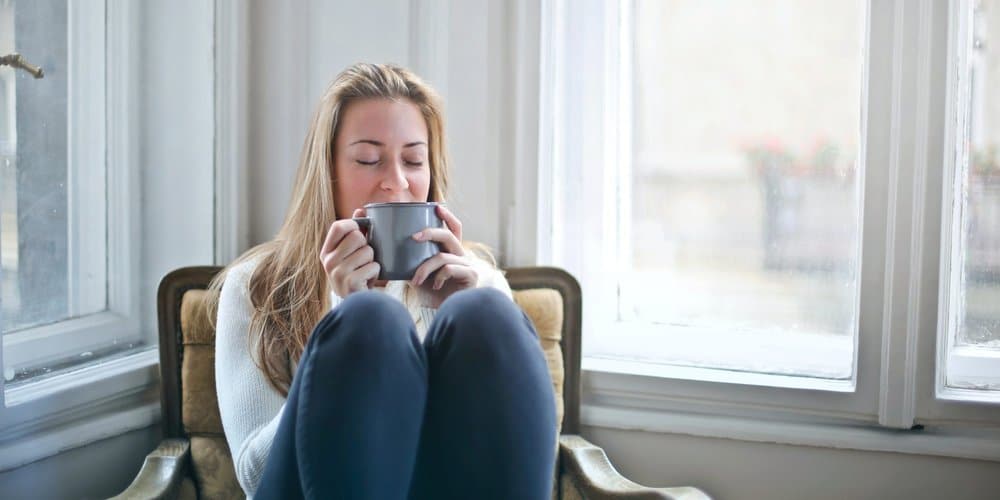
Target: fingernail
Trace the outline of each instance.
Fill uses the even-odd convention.
[[[418,232],[413,235],[413,239],[418,240],[418,241],[423,239],[423,231],[419,231],[421,232]]]

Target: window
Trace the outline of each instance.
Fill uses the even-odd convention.
[[[4,380],[8,389],[16,388],[20,382],[79,364],[88,363],[147,342],[149,337],[139,335],[135,311],[119,299],[128,285],[111,279],[108,269],[120,265],[121,256],[109,251],[109,210],[123,210],[122,196],[108,196],[109,173],[106,158],[106,114],[105,15],[103,4],[91,4],[82,9],[78,3],[6,1],[0,7],[0,22],[13,29],[3,29],[0,51],[21,53],[25,59],[38,61],[45,74],[39,79],[24,71],[4,66],[6,138],[2,169],[2,291],[2,320]]]
[[[942,296],[944,320],[941,335],[944,370],[939,392],[945,395],[975,397],[975,392],[1000,390],[1000,118],[1000,92],[996,83],[1000,80],[1000,51],[994,42],[1000,39],[1000,1],[981,0],[969,4],[960,13],[955,54],[957,85],[953,112],[956,116],[953,183],[946,209],[952,213],[945,233],[949,238],[942,282],[948,284]]]
[[[0,448],[17,451],[0,456],[1,471],[105,437],[109,427],[124,432],[152,425],[158,413],[156,340],[156,287],[163,275],[179,266],[214,263],[216,227],[221,241],[230,232],[231,217],[215,216],[215,83],[214,2],[62,1],[0,0],[0,56],[15,51],[45,72],[40,80],[19,69],[0,66],[0,243],[0,324],[3,330],[0,351]],[[226,146],[219,146],[222,162],[232,155]],[[221,185],[229,186],[230,173],[220,173]],[[238,73],[221,68],[219,73],[234,79]],[[232,109],[242,104],[234,98],[226,101]],[[217,51],[232,56],[230,45]]]
[[[910,429],[915,425],[944,430],[962,421],[997,426],[999,409],[982,404],[996,401],[1000,272],[992,268],[1000,257],[1000,196],[989,187],[991,117],[998,115],[990,75],[998,75],[987,44],[996,2],[826,2],[776,1],[763,3],[632,0],[615,2],[550,0],[542,6],[540,162],[539,260],[567,268],[580,279],[584,294],[584,402],[596,416],[621,408]]]
[[[857,168],[859,152],[864,9],[856,2],[735,4],[717,8],[703,2],[668,2],[637,0],[633,5],[631,72],[631,136],[622,146],[632,169],[619,169],[619,318],[634,331],[649,325],[634,354],[687,365],[846,380],[853,378],[857,310],[859,205]],[[592,354],[620,353],[620,346],[593,346]],[[825,61],[809,72],[815,61]]]

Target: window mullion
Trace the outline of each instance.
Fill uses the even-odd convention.
[[[887,212],[883,310],[879,407],[879,424],[895,428],[910,428],[915,421],[918,349],[921,318],[922,273],[925,195],[926,191],[929,106],[929,92],[932,19],[931,1],[907,2],[899,0],[892,3],[892,76],[889,148]]]
[[[69,133],[67,163],[69,220],[68,225],[68,316],[72,317],[99,312],[107,307],[106,292],[107,260],[106,255],[106,191],[105,130],[105,38],[105,11],[102,4],[91,2],[87,6],[75,1],[68,4],[69,21],[68,26],[69,49],[68,54],[68,109]]]

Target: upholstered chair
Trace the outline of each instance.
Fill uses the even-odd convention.
[[[170,272],[161,282],[158,293],[159,335],[163,442],[148,455],[134,482],[117,498],[197,498],[210,499],[243,498],[243,493],[236,480],[231,454],[224,436],[218,408],[214,378],[214,331],[206,312],[207,285],[221,267],[186,267]],[[602,450],[580,436],[580,383],[581,297],[579,285],[573,277],[558,268],[509,268],[505,273],[514,293],[514,299],[533,321],[549,366],[557,405],[559,432],[558,455],[553,495],[555,499],[665,498],[670,499],[708,499],[702,491],[692,487],[652,488],[641,486],[619,475]]]

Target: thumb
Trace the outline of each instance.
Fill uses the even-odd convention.
[[[353,211],[352,218],[362,217],[366,216],[366,210],[362,207],[363,208],[358,208]]]

